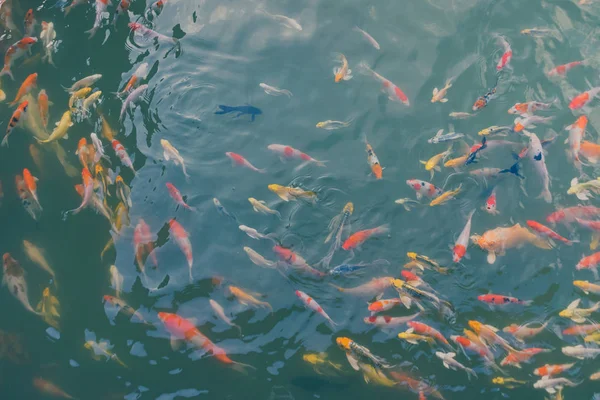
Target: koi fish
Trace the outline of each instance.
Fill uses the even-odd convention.
[[[575,194],[579,200],[588,200],[594,196],[591,194],[590,190],[596,194],[600,193],[600,178],[593,179],[587,182],[579,182],[578,178],[573,178],[570,183],[571,185],[566,194]]]
[[[150,228],[144,220],[140,218],[134,230],[134,238],[133,236],[135,258],[139,268],[142,273],[145,274],[145,256],[153,255],[153,259],[154,265],[158,265],[155,253],[153,253],[154,245]]]
[[[496,189],[495,186],[491,193],[487,199],[485,205],[481,208],[484,210],[489,213],[493,215],[496,215],[500,213],[497,209],[497,204]]]
[[[38,109],[40,116],[41,121],[44,128],[47,128],[49,112],[48,111],[49,107],[49,103],[48,96],[45,90],[43,89],[39,92],[38,97]]]
[[[325,353],[308,353],[303,355],[303,360],[312,366],[316,373],[320,375],[330,375],[333,373],[327,370],[331,369],[335,375],[335,371],[342,371],[342,365],[340,364],[334,363],[328,360],[328,355]],[[321,368],[327,368],[324,370]]]
[[[14,62],[18,59],[22,57],[28,52],[29,52],[33,44],[37,43],[37,38],[26,36],[8,48],[5,54],[4,62],[4,66],[0,72],[0,76],[9,75],[13,81],[14,77],[11,71],[11,67]]]
[[[167,181],[166,185],[170,195],[175,200],[177,204],[191,211],[195,211],[196,209],[192,207],[191,207],[184,201],[182,196],[180,192],[174,185]]]
[[[353,234],[343,243],[342,248],[347,251],[349,250],[353,250],[362,245],[366,240],[375,235],[381,235],[385,234],[389,232],[389,227],[386,223],[386,225],[382,225],[375,228],[360,231]]]
[[[84,193],[81,205],[78,208],[65,212],[65,216],[69,214],[78,214],[82,210],[91,204],[91,200],[93,195],[93,188],[94,190],[93,180],[89,171],[87,167],[83,167],[81,175],[82,177]]]
[[[570,125],[565,128],[569,132],[569,136],[565,143],[568,143],[569,147],[567,154],[571,160],[575,163],[576,167],[580,168],[579,157],[579,152],[581,148],[581,142],[585,134],[586,127],[588,122],[588,118],[584,115],[582,115],[574,123]]]
[[[8,124],[6,134],[1,142],[1,146],[8,147],[8,139],[10,135],[21,119],[23,117],[26,115],[28,108],[28,101],[23,101],[17,108],[14,112]]]
[[[85,98],[93,89],[90,87],[84,87],[72,93],[69,99],[69,108],[73,111],[75,111],[74,106],[76,102],[80,100]]]
[[[18,261],[13,258],[10,253],[4,253],[3,258],[3,272],[2,284],[6,285],[11,294],[23,305],[26,310],[38,315],[40,314],[33,309],[28,298],[28,288],[25,279],[25,272]]]
[[[533,337],[537,335],[547,328],[549,322],[544,322],[540,327],[536,328],[532,328],[529,326],[533,323],[529,323],[522,325],[512,324],[504,328],[503,327],[503,332],[508,333],[514,336],[518,341],[523,342],[525,339]]]
[[[27,188],[40,209],[41,210],[42,209],[37,193],[37,184],[38,178],[34,177],[31,173],[27,168],[23,168],[23,178],[25,182]]]
[[[427,256],[421,255],[414,252],[408,252],[407,257],[414,261],[420,261],[424,262],[428,264],[435,270],[440,273],[445,274],[449,273],[447,268],[445,268],[441,267],[441,265]]]
[[[296,290],[295,293],[298,298],[303,302],[306,307],[322,316],[330,323],[333,329],[337,325],[328,315],[318,303],[311,297],[305,293],[299,290]]]
[[[378,368],[391,368],[392,366],[384,359],[375,355],[367,348],[346,337],[337,337],[336,340],[337,345],[345,352],[348,361],[353,369],[357,371],[360,369],[358,364],[359,360],[371,363]]]
[[[354,31],[359,33],[370,43],[375,49],[380,50],[380,46],[379,44],[370,34],[356,26],[353,29]]]
[[[25,209],[32,218],[36,221],[38,220],[41,210],[40,210],[27,187],[26,183],[21,175],[15,175],[15,183],[16,189],[22,204]]]
[[[125,15],[127,12],[130,6],[130,1],[128,0],[120,0],[118,4],[116,11],[115,9],[115,14],[113,20],[113,26],[117,27],[116,26],[118,19],[121,15]]]
[[[452,112],[448,115],[452,118],[457,119],[466,119],[470,118],[475,115],[467,112]]]
[[[283,15],[272,14],[265,11],[266,10],[258,9],[257,12],[259,12],[268,17],[289,28],[294,29],[298,31],[302,31],[303,29],[301,25],[294,19]]]
[[[37,87],[37,80],[38,74],[34,73],[28,76],[23,82],[20,87],[15,98],[9,105],[13,106],[19,102],[26,94],[30,93],[33,88]]]
[[[580,65],[584,65],[585,61],[585,60],[581,61],[576,61],[561,65],[558,66],[550,70],[546,73],[548,77],[559,76],[565,76],[569,70],[570,70],[575,67]]]
[[[600,331],[600,324],[593,323],[593,324],[580,325],[576,325],[565,329],[562,333],[563,335],[574,336],[579,335],[584,336],[597,331]]]
[[[330,222],[328,226],[329,233],[324,242],[324,243],[328,243],[335,234],[335,247],[339,247],[341,243],[341,236],[347,221],[352,214],[354,210],[354,206],[352,202],[347,202],[343,209],[341,213],[334,217]]]
[[[563,237],[546,226],[538,222],[531,220],[527,220],[527,225],[537,233],[543,236],[548,237],[552,239],[560,241],[570,246],[573,242]]]
[[[24,26],[25,36],[32,36],[35,28],[36,22],[36,20],[34,16],[33,10],[30,8],[27,12],[24,19]]]
[[[444,135],[442,135],[443,131],[443,129],[439,129],[435,136],[429,139],[428,138],[428,143],[436,144],[461,138],[465,136],[464,134],[455,132],[450,132]]]
[[[387,265],[391,264],[386,260],[380,259],[374,261],[370,263],[366,263],[362,262],[357,264],[348,264],[344,263],[337,266],[329,270],[329,275],[336,276],[344,276],[363,271],[365,268],[370,267],[376,265]]]
[[[189,343],[196,348],[201,350],[205,350],[212,354],[218,361],[229,366],[238,371],[243,373],[246,368],[254,368],[254,367],[231,360],[226,353],[224,349],[216,345],[207,337],[200,332],[195,326],[193,322],[176,314],[163,312],[159,312],[158,317],[163,323],[168,332],[171,334],[171,344],[172,348],[177,348],[179,342],[184,341]]]
[[[531,305],[534,302],[529,300],[528,301],[524,301],[517,298],[508,296],[493,294],[482,295],[478,296],[478,300],[489,304],[500,305],[513,304],[517,304],[527,306]]]
[[[391,379],[384,373],[380,369],[376,368],[371,365],[363,363],[358,363],[359,368],[363,373],[363,377],[366,383],[372,382],[375,384],[386,387],[394,387],[398,383]]]
[[[409,320],[410,322],[422,314],[418,313],[412,315],[400,317],[382,316],[371,316],[363,318],[366,324],[374,325],[380,328],[391,327],[395,327],[406,324]]]
[[[472,369],[465,366],[453,358],[457,355],[453,352],[445,353],[439,351],[435,353],[437,357],[441,359],[444,366],[448,369],[457,370],[455,369],[460,369],[465,371],[469,380],[471,379],[471,376],[477,377],[477,374]]]
[[[138,66],[136,70],[129,80],[124,88],[121,92],[117,92],[116,94],[119,98],[130,92],[139,84],[140,80],[145,79],[148,73],[148,63],[143,63]],[[126,1],[128,0],[121,0]],[[115,17],[116,19],[116,14]]]
[[[46,259],[42,250],[29,241],[23,239],[23,247],[25,252],[27,256],[32,262],[36,264],[43,270],[50,274],[56,286],[55,273],[51,267]]]
[[[255,198],[250,197],[252,198],[248,198],[248,200],[252,206],[254,211],[263,214],[268,215],[266,214],[277,215],[281,220],[281,215],[278,211],[270,209],[266,204],[265,201],[260,200],[260,201],[255,199]]]
[[[596,164],[600,158],[600,145],[588,141],[582,140],[580,144],[580,148],[578,154],[584,156],[591,164]]]
[[[251,306],[256,308],[260,307],[268,309],[273,312],[272,306],[267,302],[261,301],[257,299],[252,295],[246,292],[238,287],[230,285],[228,288],[230,292],[242,305],[246,305]]]
[[[110,0],[95,0],[95,6],[96,14],[94,23],[93,27],[89,30],[84,32],[89,34],[88,40],[94,37],[97,31],[100,27],[104,18],[103,16],[107,9]]]
[[[117,140],[116,139],[112,139],[111,143],[116,155],[118,156],[121,161],[122,164],[132,170],[135,175],[136,173],[132,161],[123,145]],[[161,143],[163,139],[161,139]]]
[[[123,102],[120,113],[119,121],[123,121],[124,116],[128,109],[130,109],[133,105],[137,104],[145,93],[148,87],[148,84],[144,84],[131,91]],[[103,0],[96,0],[101,1]]]
[[[244,247],[243,249],[247,254],[252,263],[259,266],[267,268],[274,268],[276,265],[276,263],[272,261],[266,259],[261,255],[254,250],[249,247]]]
[[[575,383],[571,381],[566,378],[556,378],[552,379],[545,376],[541,379],[534,383],[533,387],[537,389],[545,389],[548,393],[553,394],[557,393],[557,388],[559,392],[565,386],[574,387],[582,383]]]
[[[527,381],[522,381],[514,379],[515,378],[494,377],[491,382],[497,385],[503,386],[509,389],[513,389],[519,387],[528,383]]]
[[[93,164],[93,160],[90,154],[86,138],[81,138],[78,144],[77,149],[75,153],[78,157],[83,168],[84,167],[91,168]]]
[[[47,144],[61,139],[68,139],[68,130],[73,124],[71,117],[72,117],[72,113],[68,109],[62,116],[59,122],[56,123],[56,127],[47,139],[43,140],[37,139],[39,143],[43,143]]]
[[[498,82],[498,78],[495,85],[495,86],[487,92],[484,95],[479,97],[475,102],[472,107],[472,110],[475,111],[481,110],[482,108],[486,107],[490,100],[491,100],[495,97],[497,89]]]
[[[573,98],[569,104],[569,109],[574,110],[580,109],[584,107],[592,101],[596,97],[597,97],[600,92],[600,87],[595,87],[579,94]]]
[[[446,81],[445,85],[442,89],[438,89],[436,86],[433,90],[432,96],[431,103],[440,102],[445,104],[448,100],[446,97],[448,89],[452,87],[452,78],[451,78]]]
[[[102,78],[102,74],[95,74],[83,78],[80,80],[76,82],[70,87],[69,88],[63,87],[64,88],[66,92],[71,93],[83,88],[89,87],[96,83],[96,82]]]
[[[597,269],[600,264],[600,251],[589,256],[583,257],[576,266],[577,270],[587,269],[591,270],[594,274],[596,280],[600,279]]]
[[[190,283],[194,282],[193,281],[192,273],[193,259],[192,248],[188,232],[174,219],[169,220],[169,231],[184,254],[188,263],[189,269],[189,273]]]
[[[382,83],[382,91],[388,95],[388,99],[392,101],[397,101],[402,102],[405,106],[409,106],[410,104],[409,100],[405,93],[397,86],[393,83],[381,75],[372,70],[365,62],[361,62],[357,67],[360,72],[367,75],[371,75],[375,79]]]
[[[333,68],[334,79],[335,83],[339,83],[342,80],[346,81],[352,79],[352,71],[353,70],[349,69],[348,62],[345,56],[341,53],[337,53],[337,56],[342,66]]]
[[[549,124],[555,117],[545,117],[533,115],[528,115],[524,117],[517,117],[514,121],[513,132],[522,132],[528,128],[533,128],[537,127],[533,124],[540,123]]]
[[[522,116],[532,115],[535,111],[540,110],[546,110],[548,109],[559,100],[557,99],[552,102],[548,103],[533,101],[522,103],[517,103],[512,107],[508,111],[509,114],[518,114]]]
[[[560,209],[552,213],[546,218],[547,222],[552,224],[561,223],[568,225],[576,221],[577,218],[593,218],[600,215],[600,208],[592,206],[574,206],[576,207],[571,207]]]
[[[38,377],[33,379],[33,385],[38,391],[42,393],[53,397],[69,399],[75,399],[71,395],[66,392],[55,384],[51,382]]]
[[[412,208],[417,206],[415,205],[419,204],[419,202],[415,200],[408,198],[403,198],[393,201],[397,204],[399,204],[403,206],[406,211],[411,211]]]
[[[220,319],[228,325],[237,329],[241,335],[241,327],[231,321],[230,318],[225,315],[225,312],[223,308],[219,303],[212,299],[208,299],[211,307],[215,313],[219,318]]]
[[[221,214],[229,217],[235,221],[237,222],[237,218],[233,215],[229,213],[226,209],[217,198],[213,198],[213,203],[217,209],[217,211]]]
[[[254,121],[256,116],[262,114],[262,111],[256,107],[248,105],[240,106],[236,106],[218,105],[219,110],[214,113],[217,115],[221,115],[230,113],[237,112],[236,118],[242,115],[246,114],[251,116],[251,121]]]
[[[542,353],[547,353],[552,351],[552,350],[540,348],[529,348],[519,351],[510,351],[506,357],[501,361],[500,365],[503,366],[510,365],[515,367],[520,368],[520,364],[524,362],[528,362],[534,355]]]
[[[317,128],[328,130],[335,130],[343,128],[350,126],[350,125],[354,119],[355,118],[351,118],[346,121],[341,121],[329,120],[318,122],[316,125]]]
[[[382,173],[383,169],[381,166],[378,158],[373,150],[372,146],[368,143],[367,139],[366,134],[363,134],[363,140],[365,144],[366,148],[367,156],[368,154],[367,160],[370,166],[372,172],[376,179],[382,179]]]
[[[470,331],[465,329],[466,332],[470,332],[474,336],[473,340],[463,336],[454,335],[450,338],[464,350],[468,350],[477,354],[481,357],[487,362],[491,364],[494,362],[494,356],[485,343],[480,340],[475,334]]]
[[[54,24],[51,22],[46,22],[42,21],[42,30],[40,34],[40,38],[42,42],[42,45],[45,51],[44,57],[42,55],[42,61],[47,59],[49,64],[55,66],[55,65],[52,59],[53,47],[54,41],[56,38],[56,32],[54,29]]]
[[[487,261],[492,265],[496,260],[496,254],[500,255],[504,255],[506,249],[517,247],[521,247],[525,243],[529,243],[541,249],[550,249],[551,245],[546,241],[540,238],[521,226],[519,223],[511,227],[501,227],[491,230],[486,231],[483,235],[472,235],[471,239],[473,243],[478,245],[481,249],[488,252]]]
[[[458,263],[466,254],[469,241],[471,226],[472,217],[475,211],[476,210],[472,210],[469,214],[465,225],[454,246],[452,251],[453,255],[453,262]]]
[[[320,167],[325,167],[325,161],[319,161],[304,153],[290,146],[278,144],[272,144],[266,147],[278,155],[283,162],[285,158],[286,159],[299,159],[304,162],[294,169],[296,172],[308,164],[313,163]]]
[[[99,91],[99,90],[92,93],[87,97],[84,99],[82,104],[81,111],[83,116],[85,117],[89,117],[90,115],[90,109],[100,97],[102,95],[102,91]]]
[[[402,339],[411,344],[416,345],[421,341],[425,342],[431,345],[435,344],[435,339],[431,337],[417,334],[413,333],[415,331],[411,328],[406,331],[400,333],[396,336],[400,339]]]
[[[588,281],[575,280],[572,284],[582,290],[585,294],[593,293],[596,294],[600,294],[600,285],[595,284],[591,283]]]
[[[288,96],[290,99],[293,95],[289,90],[277,88],[269,85],[265,83],[260,83],[259,86],[264,90],[266,94],[275,96],[279,96],[283,95]]]
[[[368,310],[373,314],[381,312],[387,311],[396,306],[402,304],[402,299],[398,298],[393,298],[389,299],[382,299],[368,304]]]
[[[406,184],[415,190],[417,199],[421,200],[424,196],[430,199],[433,199],[439,196],[443,193],[443,190],[428,182],[423,181],[415,179],[406,180]]]
[[[503,54],[498,62],[496,67],[497,71],[501,71],[503,68],[507,68],[512,58],[513,53],[510,45],[506,39],[502,36],[498,36],[498,42],[503,48]]]
[[[173,146],[171,144],[168,140],[162,138],[160,142],[164,151],[163,156],[167,162],[172,159],[175,165],[181,165],[184,174],[187,178],[191,177],[187,174],[184,158],[180,154],[178,150]]]
[[[140,321],[144,323],[149,324],[143,317],[140,313],[130,306],[123,300],[119,298],[112,296],[108,295],[104,295],[103,298],[104,302],[106,302],[116,307],[117,309],[117,314],[123,312],[130,320],[134,316]]]
[[[306,260],[296,253],[291,250],[278,245],[277,245],[272,248],[274,253],[278,256],[281,261],[295,268],[310,274],[317,277],[322,277],[326,275],[324,273],[310,266],[306,261]]]
[[[498,329],[490,325],[486,325],[474,320],[467,321],[471,328],[479,337],[481,339],[491,346],[497,344],[503,347],[507,352],[515,351],[509,344],[508,342],[497,334]]]
[[[120,295],[123,287],[123,283],[124,279],[123,276],[115,265],[111,265],[109,269],[110,275],[110,280],[111,286],[113,286],[115,290],[116,296],[118,298],[120,298]]]
[[[55,328],[55,329],[59,329],[58,318],[60,318],[60,314],[58,310],[60,304],[57,298],[50,293],[50,288],[46,287],[43,291],[42,298],[38,304],[36,310],[42,317],[47,324]]]
[[[307,200],[314,203],[317,199],[316,193],[312,191],[306,191],[300,188],[292,187],[287,187],[276,184],[268,185],[268,189],[276,194],[283,200],[287,202],[291,200],[295,201],[299,199]]]
[[[266,171],[265,169],[259,169],[254,166],[246,159],[242,156],[236,153],[230,152],[225,152],[226,156],[230,158],[232,161],[232,165],[234,166],[236,165],[243,166],[256,172],[263,173],[267,172]]]
[[[577,323],[584,323],[591,314],[600,309],[600,302],[595,303],[592,307],[587,309],[579,308],[578,307],[582,299],[576,299],[568,305],[568,307],[560,312],[559,315],[564,318],[568,318]]]
[[[239,229],[245,233],[250,237],[254,239],[260,239],[273,240],[274,234],[270,234],[266,235],[259,233],[256,229],[249,227],[245,225],[239,225]]]
[[[564,364],[552,365],[546,364],[543,366],[535,369],[533,373],[537,376],[552,376],[560,374],[568,370],[574,366],[574,362],[569,364]]]
[[[430,171],[431,179],[433,179],[434,173],[436,171],[442,171],[438,165],[440,161],[444,161],[450,155],[452,150],[451,144],[447,150],[432,157],[427,161],[420,160],[420,163],[424,165],[426,171]]]
[[[141,38],[147,41],[152,41],[156,40],[158,43],[162,43],[173,44],[173,45],[178,44],[178,40],[175,38],[169,37],[159,33],[139,23],[135,22],[130,22],[128,25],[132,32],[136,33],[136,36]]]
[[[527,154],[527,158],[530,159],[534,166],[542,183],[542,191],[538,197],[543,199],[548,203],[552,203],[552,195],[549,189],[550,183],[550,179],[545,160],[543,149],[540,141],[536,134],[524,131],[524,134],[530,138],[529,148]]]
[[[362,285],[352,288],[345,288],[333,285],[337,290],[341,292],[359,296],[376,296],[384,292],[388,288],[392,286],[392,282],[393,278],[389,277],[380,277],[378,278],[374,278],[370,281]]]
[[[412,328],[414,333],[431,337],[451,348],[450,344],[446,338],[438,331],[430,326],[420,322],[414,321],[410,321],[406,324],[411,328]]]
[[[464,165],[468,165],[472,163],[476,163],[477,161],[476,160],[477,154],[488,147],[487,143],[487,139],[484,135],[480,144],[476,144],[470,148],[468,155],[464,164]]]
[[[443,204],[453,199],[461,192],[462,188],[462,184],[460,184],[456,189],[447,191],[434,198],[430,203],[429,205],[431,206],[435,206]]]
[[[121,176],[117,175],[115,179],[116,191],[117,196],[122,203],[127,206],[128,209],[132,207],[131,190],[123,180]]]

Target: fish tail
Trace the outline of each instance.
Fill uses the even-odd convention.
[[[476,373],[473,369],[469,368],[466,368],[465,371],[467,372],[467,376],[470,381],[471,377],[472,375],[474,378],[478,378],[477,374]]]
[[[13,81],[15,80],[13,75],[10,69],[10,66],[5,65],[0,72],[0,77],[4,75],[8,75]]]
[[[520,164],[518,160],[517,162],[510,167],[510,168],[502,170],[498,173],[511,173],[518,177],[522,179],[524,179],[524,176],[520,174]]]
[[[251,365],[238,362],[232,361],[231,367],[236,371],[246,375],[248,374],[248,369],[251,369],[256,370],[256,368],[255,367]]]
[[[538,197],[538,198],[542,198],[545,202],[550,203],[552,202],[552,195],[549,189],[545,188]]]
[[[220,115],[235,111],[236,110],[232,107],[224,105],[218,105],[219,109],[219,110],[214,113]]]
[[[373,233],[380,234],[384,234],[389,232],[390,231],[389,224],[384,224],[373,229]]]
[[[330,283],[329,285],[333,287],[339,291],[340,292],[345,292],[345,288],[335,285]]]
[[[533,304],[533,300],[528,300],[526,301],[521,301],[520,303],[525,306],[529,306]]]
[[[2,140],[1,144],[0,145],[3,147],[8,147],[8,140],[9,134],[6,134]]]

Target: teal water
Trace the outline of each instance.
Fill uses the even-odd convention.
[[[19,29],[26,10],[33,7],[37,21],[53,21],[57,34],[55,68],[40,60],[41,44],[13,67],[15,81],[2,77],[2,87],[11,101],[27,75],[38,72],[38,89],[45,89],[51,100],[49,128],[66,112],[69,95],[61,88],[93,73],[104,75],[94,87],[102,91],[101,104],[88,120],[77,120],[61,144],[75,173],[68,174],[57,159],[54,146],[37,145],[30,127],[21,125],[11,134],[10,147],[0,149],[0,174],[4,195],[0,211],[4,225],[1,251],[10,253],[25,268],[30,302],[35,308],[47,286],[60,302],[59,340],[48,335],[48,324],[25,309],[5,288],[0,292],[4,311],[0,329],[22,341],[21,353],[3,335],[0,381],[1,399],[49,399],[32,385],[33,377],[43,377],[78,399],[170,399],[175,398],[248,399],[360,399],[369,396],[419,398],[403,386],[388,388],[365,382],[360,372],[353,371],[334,339],[348,336],[412,376],[438,388],[446,399],[542,399],[550,395],[533,387],[535,367],[577,361],[560,353],[561,346],[583,344],[583,339],[555,334],[573,324],[557,314],[579,296],[586,308],[599,298],[584,295],[570,283],[575,279],[594,280],[591,272],[574,270],[582,254],[589,255],[590,232],[558,225],[557,231],[580,242],[546,251],[530,246],[510,250],[490,266],[483,251],[471,245],[468,259],[453,265],[450,247],[462,231],[469,211],[476,207],[471,234],[532,219],[545,223],[545,217],[559,207],[596,204],[596,200],[581,201],[566,192],[578,172],[565,156],[566,127],[582,113],[568,110],[569,98],[597,83],[599,4],[578,5],[576,1],[495,1],[267,2],[167,1],[160,16],[145,20],[146,3],[133,1],[128,14],[112,26],[113,13],[90,41],[84,33],[95,23],[92,4],[76,6],[67,17],[52,4],[12,0],[13,17]],[[442,348],[408,344],[395,337],[404,327],[383,331],[365,324],[367,298],[340,293],[329,284],[352,288],[380,276],[399,276],[409,250],[424,254],[451,268],[449,276],[426,270],[422,278],[456,309],[455,320],[446,320],[430,309],[420,319],[448,336],[459,335],[472,318],[497,327],[551,319],[551,327],[526,345],[554,349],[520,368],[505,367],[508,375],[528,384],[513,390],[491,384],[493,374],[476,355],[468,359],[457,351],[457,360],[476,371],[479,379],[468,381],[465,372],[446,370],[434,353]],[[497,186],[499,216],[483,212],[484,184],[453,175],[446,188],[464,187],[457,199],[436,208],[423,203],[408,212],[393,200],[415,196],[406,179],[424,179],[441,187],[453,170],[442,167],[432,178],[419,162],[447,149],[447,144],[427,144],[438,129],[452,127],[471,145],[481,140],[476,132],[491,125],[511,125],[514,117],[505,111],[516,102],[559,99],[559,107],[537,114],[554,116],[552,123],[532,129],[541,139],[558,133],[545,159],[552,179],[552,205],[536,197],[541,187],[532,166],[523,161],[524,181],[508,175]],[[236,227],[240,223],[269,234],[314,265],[326,254],[327,225],[350,200],[355,207],[344,235],[389,223],[390,234],[367,240],[351,262],[389,261],[389,265],[377,264],[358,276],[315,279],[291,271],[287,276],[252,264],[242,248],[247,245],[271,261],[276,259],[270,240],[252,240]],[[107,219],[90,209],[63,218],[82,201],[72,186],[81,183],[77,141],[96,131],[106,146],[105,168],[120,166],[123,179],[131,188],[130,224],[115,236]],[[200,331],[237,361],[255,366],[244,375],[191,347],[173,351],[157,312],[171,312],[193,320]],[[504,35],[513,47],[512,70],[502,73],[497,97],[471,119],[453,120],[448,113],[466,110],[496,82],[495,64],[502,53],[494,35]],[[149,67],[147,95],[119,122],[121,101],[111,93],[121,89],[144,61]],[[37,222],[25,211],[15,190],[15,178],[25,167],[38,177],[38,195],[44,210]],[[565,376],[581,385],[563,390],[565,399],[590,399],[598,389],[588,377],[600,368],[596,360],[579,361]],[[136,267],[133,230],[141,218],[150,226],[158,267],[147,261],[145,278]],[[102,301],[104,295],[115,295],[108,272],[114,264],[124,277],[122,299],[142,314],[149,326],[118,314]],[[403,89],[411,106],[389,101],[373,78],[359,73],[357,65],[362,61]],[[266,146],[276,143],[289,145],[327,163],[325,169],[311,164],[295,172],[298,161],[282,162]],[[173,217],[189,232],[194,255],[193,282],[189,283],[187,262],[167,227]],[[137,175],[123,167],[101,131],[100,111],[134,160]],[[283,202],[266,187],[270,184],[297,186],[317,193],[317,203]],[[179,39],[179,45],[143,43],[128,30],[126,20],[142,22],[159,33]],[[274,312],[243,306],[229,295],[228,284],[265,295]],[[113,361],[94,360],[84,345],[92,336],[109,341],[127,369]],[[43,250],[56,275],[57,286],[26,256],[21,243],[25,238]],[[476,298],[485,293],[499,293],[533,301],[533,305],[491,309]],[[343,366],[336,376],[318,374],[302,355],[326,351],[330,360]],[[312,295],[339,326],[332,330],[320,316],[305,308],[293,292],[298,289]],[[491,151],[473,167],[509,167],[514,161],[510,150]],[[253,123],[249,116],[215,115],[219,104],[234,106],[250,104],[263,110]],[[186,180],[180,167],[164,159],[160,139],[167,139],[183,155],[190,178]],[[589,61],[560,80],[548,80],[543,71],[580,58]],[[384,168],[382,181],[371,176],[362,135],[367,137]],[[335,52],[347,56],[354,78],[334,84]],[[430,104],[432,89],[455,77],[447,103]],[[243,336],[214,316],[208,299],[216,300],[242,331]],[[164,185],[173,182],[196,212],[177,207]],[[233,166],[224,152],[240,153],[265,174]],[[595,142],[599,123],[596,103],[591,103],[586,139]],[[254,213],[247,198],[263,200],[283,217]],[[293,17],[304,28],[298,32],[256,10]],[[353,119],[349,127],[330,131],[315,128],[318,121]],[[292,98],[269,96],[258,86],[262,82],[293,92]],[[532,26],[553,29],[552,37],[532,38],[519,32]],[[353,27],[365,29],[382,47],[377,51]],[[219,213],[212,202],[215,196],[239,222]],[[0,106],[0,120],[7,124],[14,107]],[[330,266],[343,263],[350,254],[339,249]],[[22,36],[14,32],[2,41],[4,50]],[[31,143],[42,152],[38,165],[29,153]],[[504,139],[517,141],[516,152],[528,142],[516,134]],[[416,312],[398,307],[385,314],[400,316]],[[118,202],[113,187],[107,204],[114,210]],[[594,165],[585,165],[584,172],[595,178]],[[116,245],[100,256],[111,236]],[[455,141],[453,157],[459,156],[460,143]],[[395,297],[395,291],[388,288],[384,298]],[[506,354],[496,350],[497,363]]]

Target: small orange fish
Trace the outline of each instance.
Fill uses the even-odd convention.
[[[38,199],[37,192],[37,184],[38,178],[34,177],[31,173],[26,167],[24,170],[23,168],[23,178],[27,187],[27,188],[30,192],[32,196],[41,208],[41,206]]]
[[[86,138],[81,138],[78,143],[77,150],[75,154],[78,155],[80,162],[83,168],[84,167],[89,168],[92,163],[93,159],[90,156]]]
[[[364,230],[357,232],[353,234],[343,243],[342,248],[345,250],[351,250],[361,245],[368,239],[374,235],[383,234],[389,232],[389,228],[386,224],[378,227]]]
[[[6,134],[1,143],[2,146],[8,147],[8,139],[10,134],[20,121],[21,117],[25,115],[27,111],[28,107],[28,101],[23,101],[17,108],[14,112],[8,124]]]
[[[48,123],[49,107],[49,101],[48,96],[45,90],[43,89],[39,92],[38,97],[38,108],[41,120],[44,127],[45,128],[47,128]]]
[[[23,82],[19,89],[15,98],[9,105],[13,106],[18,103],[22,97],[29,93],[31,90],[37,86],[37,80],[38,74],[34,73],[28,76]]]

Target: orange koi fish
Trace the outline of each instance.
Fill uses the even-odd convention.
[[[496,260],[496,254],[500,255],[504,255],[506,249],[521,247],[525,243],[529,243],[541,249],[550,249],[551,245],[546,241],[540,238],[519,224],[509,227],[501,227],[491,230],[486,231],[483,235],[475,235],[471,236],[471,240],[483,250],[488,251],[487,261],[492,265]]]
[[[527,306],[532,304],[532,301],[524,301],[517,298],[508,296],[493,294],[488,294],[486,295],[482,295],[478,296],[478,300],[490,304],[498,305],[515,304],[523,305]]]
[[[317,277],[322,277],[326,275],[326,274],[312,267],[307,263],[305,259],[296,253],[291,250],[278,245],[273,247],[273,252],[278,256],[280,260],[293,267]]]
[[[520,351],[510,351],[508,355],[501,361],[500,365],[505,366],[510,365],[515,367],[520,368],[520,363],[527,362],[535,355],[541,353],[547,353],[552,351],[548,349],[538,348],[528,348]]]
[[[20,40],[8,48],[5,54],[4,62],[4,66],[0,72],[0,76],[9,75],[13,81],[15,76],[13,76],[10,68],[15,61],[20,58],[24,56],[28,50],[30,50],[31,46],[37,42],[37,38],[31,37],[25,37]]]
[[[220,362],[230,366],[234,369],[240,372],[245,372],[245,368],[254,368],[254,367],[231,360],[223,349],[216,345],[207,337],[200,332],[191,321],[176,314],[163,312],[159,312],[158,317],[163,323],[168,332],[171,334],[171,342],[174,347],[177,340],[182,340],[187,342],[199,349],[203,349],[209,352]]]
[[[347,251],[352,250],[362,245],[366,240],[375,235],[385,234],[389,232],[389,227],[387,224],[374,228],[360,231],[353,234],[343,243],[342,248]]]
[[[156,256],[154,252],[154,245],[150,228],[144,220],[140,218],[134,230],[133,243],[134,241],[134,252],[137,264],[141,272],[145,274],[145,257],[152,256],[154,265],[157,266],[158,264]]]
[[[576,266],[577,270],[587,269],[591,270],[594,274],[596,280],[600,279],[597,269],[600,264],[600,251],[589,256],[583,257]]]
[[[10,104],[12,106],[18,103],[22,97],[29,93],[33,88],[37,87],[37,80],[38,74],[34,73],[28,76],[23,82],[19,89],[15,98]]]
[[[48,123],[49,109],[49,101],[48,96],[45,90],[43,89],[39,92],[38,97],[38,109],[42,123],[44,128],[47,128]]]
[[[190,283],[193,282],[192,269],[193,263],[193,259],[192,248],[188,232],[174,219],[169,220],[169,231],[184,254],[188,263],[189,269],[189,273]]]
[[[597,97],[600,92],[600,87],[595,87],[578,95],[572,99],[568,107],[572,110],[580,109],[588,104],[596,97]]]
[[[93,194],[93,180],[91,175],[87,167],[83,167],[82,171],[83,189],[84,187],[83,199],[81,204],[78,208],[66,212],[65,215],[71,214],[77,214],[89,205],[90,205]]]
[[[548,237],[552,239],[560,241],[570,246],[573,242],[563,237],[548,227],[536,221],[531,220],[527,220],[527,225],[536,232],[542,236]]]
[[[562,331],[563,335],[574,336],[578,335],[585,336],[600,330],[600,323],[592,323],[594,324],[578,325],[572,326]]]
[[[406,324],[411,328],[412,328],[414,333],[431,337],[451,348],[450,344],[446,338],[438,331],[430,326],[420,322],[414,321],[410,321]]]
[[[31,173],[27,168],[23,168],[23,178],[25,182],[27,188],[31,194],[33,198],[41,209],[42,209],[41,205],[38,198],[37,191],[37,184],[38,178],[34,177]]]
[[[565,76],[568,71],[577,66],[585,64],[585,60],[581,61],[576,61],[561,65],[558,66],[548,71],[547,74],[548,77],[557,76]]]

